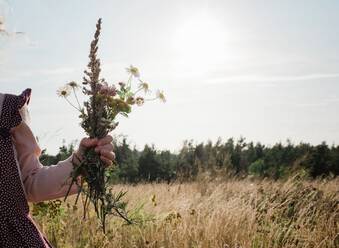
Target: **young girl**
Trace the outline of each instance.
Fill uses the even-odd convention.
[[[39,162],[39,158],[41,151],[32,132],[27,123],[27,106],[30,100],[31,90],[27,89],[19,96],[7,94],[0,94],[0,247],[3,248],[41,248],[52,247],[42,233],[38,230],[29,213],[28,201],[32,202],[36,202],[54,199],[65,196],[71,181],[69,177],[73,167],[73,163],[79,163],[81,158],[82,152],[89,147],[95,147],[101,158],[108,166],[112,164],[114,157],[112,142],[112,137],[108,136],[100,140],[85,138],[80,142],[79,149],[67,159],[51,166],[44,166]],[[75,194],[78,190],[77,186],[73,185],[70,194]]]

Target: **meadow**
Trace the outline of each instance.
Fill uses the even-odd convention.
[[[156,247],[200,248],[263,247],[339,247],[339,204],[338,179],[311,181],[302,180],[297,175],[286,181],[280,181],[264,180],[260,181],[248,179],[242,180],[201,180],[193,182],[178,183],[150,183],[131,185],[113,185],[114,191],[124,190],[128,191],[126,198],[129,202],[130,207],[139,208],[133,213],[139,220],[139,224],[127,225],[115,217],[108,220],[108,231],[103,234],[93,209],[84,221],[80,200],[77,207],[73,207],[74,197],[70,197],[67,202],[57,201],[32,205],[33,217],[54,246],[66,248],[73,247],[120,247],[124,248],[141,247],[145,248]]]

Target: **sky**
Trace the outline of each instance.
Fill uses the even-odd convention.
[[[132,64],[139,68],[142,78],[149,83],[154,90],[163,89],[167,97],[167,103],[149,102],[141,108],[134,108],[129,118],[121,117],[114,135],[126,135],[130,143],[140,149],[146,144],[154,144],[157,148],[178,151],[186,139],[192,139],[196,142],[216,141],[220,137],[225,140],[230,137],[238,138],[242,136],[248,140],[269,145],[289,139],[294,143],[304,142],[318,144],[324,141],[330,144],[339,144],[339,1],[295,0],[278,1],[250,0],[233,1],[227,0],[173,0],[169,1],[149,0],[102,1],[79,0],[66,1],[36,0],[25,1],[15,0],[0,0],[0,19],[8,35],[0,34],[0,92],[17,94],[26,88],[33,88],[30,106],[32,130],[39,139],[40,146],[51,154],[56,153],[63,140],[68,143],[85,136],[79,125],[78,113],[55,94],[58,88],[68,82],[74,80],[81,83],[83,72],[88,62],[89,45],[94,33],[96,20],[101,17],[103,22],[98,54],[102,63],[102,76],[111,84],[128,79],[125,68]]]

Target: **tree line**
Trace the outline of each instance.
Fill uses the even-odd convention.
[[[140,151],[130,145],[125,137],[120,140],[115,140],[114,144],[117,164],[111,175],[112,183],[122,182],[129,183],[137,183],[143,181],[165,181],[170,182],[176,180],[198,180],[201,175],[242,178],[248,177],[269,178],[276,180],[286,178],[297,173],[302,173],[307,177],[311,178],[324,177],[336,177],[339,173],[339,146],[332,145],[330,146],[324,142],[318,145],[312,145],[308,143],[293,144],[289,139],[285,144],[279,142],[270,147],[261,143],[246,142],[245,138],[240,138],[236,140],[231,138],[225,141],[219,139],[215,142],[209,141],[205,143],[195,143],[192,140],[184,142],[179,152],[175,153],[165,150],[157,150],[154,145],[147,145]],[[64,160],[74,152],[75,143],[68,145],[63,144],[59,149],[58,155],[53,156],[47,154],[45,149],[40,159],[44,165],[56,164],[59,160]]]

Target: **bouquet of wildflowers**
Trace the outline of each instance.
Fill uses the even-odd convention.
[[[118,85],[110,85],[102,78],[100,78],[100,61],[97,57],[98,45],[99,37],[101,29],[101,19],[99,19],[96,25],[96,30],[93,41],[91,43],[89,56],[90,60],[84,73],[82,85],[82,92],[88,99],[81,105],[78,99],[76,92],[80,87],[74,80],[58,90],[58,94],[62,97],[72,106],[80,112],[81,126],[90,138],[103,138],[118,126],[117,117],[121,115],[128,117],[134,105],[141,106],[146,102],[144,101],[159,99],[165,102],[165,97],[162,91],[157,91],[156,96],[147,99],[139,94],[146,95],[150,93],[149,84],[140,79],[139,69],[131,65],[127,70],[129,77],[127,82],[119,82]],[[71,176],[72,180],[69,190],[75,182],[80,188],[76,201],[77,202],[80,193],[85,194],[84,209],[84,216],[86,216],[86,212],[90,203],[94,205],[95,211],[102,224],[103,230],[105,233],[105,221],[108,214],[121,217],[128,223],[134,222],[129,217],[126,208],[126,203],[122,199],[126,192],[121,192],[114,194],[108,184],[111,168],[107,168],[93,147],[84,151],[80,164],[74,164],[74,168]],[[68,98],[73,91],[76,102],[75,104]],[[77,178],[81,175],[81,184],[79,185]],[[136,81],[138,82],[137,88],[132,84]],[[67,198],[68,192],[65,198]]]

